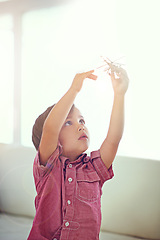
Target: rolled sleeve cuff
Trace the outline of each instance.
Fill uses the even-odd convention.
[[[34,172],[34,176],[41,177],[42,177],[51,171],[53,167],[55,162],[58,158],[61,153],[61,147],[59,144],[56,149],[49,158],[45,166],[40,163],[39,153],[38,151],[34,161],[34,165],[33,168]]]
[[[99,176],[101,180],[102,184],[102,186],[104,182],[112,178],[114,175],[112,167],[112,164],[109,169],[107,168],[101,158],[100,151],[100,150],[97,151],[95,151],[91,152],[91,156],[92,162],[96,171]]]

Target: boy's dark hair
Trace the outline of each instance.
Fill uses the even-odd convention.
[[[38,151],[39,146],[41,139],[43,127],[45,121],[48,115],[52,109],[55,105],[55,104],[47,108],[45,112],[44,112],[40,115],[39,116],[36,120],[33,126],[32,131],[32,141],[37,151]],[[71,110],[69,111],[72,112],[72,111],[75,106],[73,103]]]
[[[36,120],[33,126],[32,131],[32,141],[36,149],[37,150],[38,150],[42,134],[43,126],[46,119],[48,115],[52,109],[55,105],[55,104],[47,108],[45,112],[44,112],[40,115],[39,116]]]

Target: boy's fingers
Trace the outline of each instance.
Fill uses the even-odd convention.
[[[94,71],[95,70],[91,70],[83,73],[87,76],[93,73]]]
[[[87,76],[89,78],[93,80],[97,80],[97,76],[93,74],[91,74]]]
[[[86,73],[90,73],[94,72],[94,69],[91,70],[86,72]]]
[[[96,80],[97,78],[97,77],[94,73],[93,75],[94,70],[92,70],[82,73],[84,75],[81,75],[85,78],[89,78],[93,80]]]
[[[94,73],[93,75],[94,70],[90,70],[90,71],[85,72],[77,74],[77,75],[81,76],[83,80],[86,78],[92,79],[93,80],[97,80],[97,77]]]

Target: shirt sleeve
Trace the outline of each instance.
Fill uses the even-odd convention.
[[[109,180],[109,179],[113,178],[114,174],[113,172],[112,165],[111,165],[109,169],[107,168],[101,158],[100,151],[100,150],[96,151],[91,152],[91,160],[94,167],[101,180],[101,185],[103,185],[105,181]]]
[[[40,182],[42,182],[44,178],[46,178],[52,170],[54,168],[55,164],[58,165],[60,164],[59,160],[59,156],[61,153],[61,147],[59,144],[56,149],[52,154],[48,160],[45,166],[40,164],[39,152],[38,151],[34,160],[33,169],[33,173],[35,182],[36,190]]]

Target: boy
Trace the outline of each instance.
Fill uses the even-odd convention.
[[[77,74],[74,79],[71,86],[65,95],[61,98],[57,104],[50,108],[37,119],[33,128],[33,141],[38,151],[34,163],[34,175],[37,194],[35,201],[36,213],[28,240],[42,240],[46,239],[53,240],[98,240],[99,236],[101,220],[101,205],[100,201],[101,195],[101,189],[104,182],[113,177],[112,164],[116,154],[123,131],[124,119],[124,99],[126,91],[128,87],[128,77],[125,70],[111,65],[111,77],[114,93],[114,99],[109,128],[107,135],[99,150],[91,153],[90,157],[83,153],[88,149],[89,143],[89,134],[83,117],[80,112],[73,104],[78,93],[81,89],[85,78],[89,78],[93,80],[97,79],[93,70],[88,72]]]

